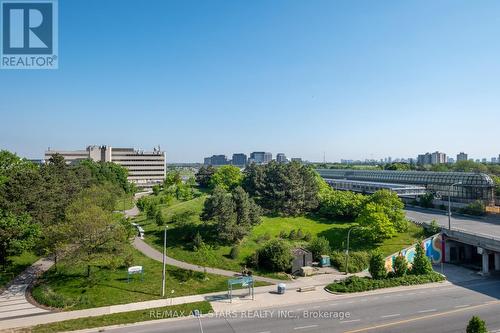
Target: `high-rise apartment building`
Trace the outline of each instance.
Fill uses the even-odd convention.
[[[436,164],[443,164],[447,163],[447,161],[446,154],[441,152],[435,151],[437,152],[432,153],[431,156],[431,164],[435,165]]]
[[[272,161],[272,153],[268,152],[252,152],[250,155],[250,163],[263,164],[264,164],[268,163]]]
[[[285,154],[283,153],[277,153],[276,157],[276,161],[279,163],[287,163],[288,161]]]
[[[128,180],[136,185],[140,188],[149,188],[156,184],[162,183],[165,178],[166,170],[166,162],[165,153],[158,148],[154,148],[152,152],[146,152],[141,150],[137,150],[133,148],[115,148],[108,146],[100,146],[94,145],[88,147],[84,150],[79,150],[69,151],[48,149],[45,153],[45,160],[49,160],[52,155],[57,154],[62,155],[67,163],[73,164],[86,159],[90,159],[97,162],[112,162],[122,166],[128,170]]]
[[[459,152],[461,153],[457,154],[457,162],[463,161],[467,161],[468,159],[468,154],[467,154],[463,152]]]
[[[243,153],[234,153],[232,156],[232,165],[243,167],[245,167],[247,164],[247,155]]]
[[[204,163],[205,165],[209,165],[218,166],[225,165],[229,164],[229,161],[228,161],[226,156],[224,155],[213,155],[210,157],[208,157],[204,159]]]
[[[418,155],[417,160],[417,164],[420,165],[427,165],[431,164],[431,157],[432,157],[430,153],[424,153],[426,154],[422,154]]]

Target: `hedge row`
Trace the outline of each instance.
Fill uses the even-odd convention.
[[[436,282],[440,282],[446,279],[443,276],[433,271],[432,273],[423,275],[407,275],[402,277],[381,279],[378,280],[365,277],[352,276],[342,281],[330,284],[325,288],[332,292],[350,293],[355,292],[359,292],[391,287],[415,285]]]

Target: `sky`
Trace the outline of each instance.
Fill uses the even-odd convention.
[[[45,149],[81,149],[91,144],[104,144],[116,147],[128,146],[149,150],[158,145],[167,153],[167,162],[202,162],[205,155],[258,151],[283,152],[289,157],[300,157],[312,161],[348,159],[414,157],[420,153],[439,150],[453,155],[463,150],[476,158],[498,156],[500,151],[500,0],[440,0],[388,1],[336,0],[251,0],[145,0],[59,0],[59,70],[0,70],[0,147],[30,158],[42,158]]]

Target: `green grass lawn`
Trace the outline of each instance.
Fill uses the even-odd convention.
[[[68,266],[59,265],[58,270],[52,269],[44,274],[40,284],[33,289],[32,295],[39,303],[68,310],[73,310],[157,299],[161,298],[162,264],[146,257],[133,248],[133,265],[141,265],[144,269],[144,282],[136,274],[128,284],[126,268],[124,267],[114,270],[93,268],[93,276],[89,279],[84,276],[84,267],[69,268]],[[203,273],[190,271],[168,266],[167,271],[166,288],[168,297],[174,297],[227,290],[227,277],[207,274],[205,279]]]
[[[212,309],[210,303],[205,301],[203,302],[190,303],[164,307],[119,313],[94,317],[89,317],[36,326],[28,330],[34,333],[43,333],[64,332],[92,328],[102,327],[121,324],[127,324],[146,321],[188,316],[191,315],[194,310],[198,310],[203,314],[209,313]]]
[[[311,233],[312,237],[319,236],[327,238],[333,250],[341,250],[345,249],[347,233],[353,222],[338,221],[321,218],[312,215],[299,217],[262,217],[262,223],[254,228],[249,236],[245,237],[239,245],[240,253],[236,259],[232,259],[229,255],[232,246],[224,245],[215,246],[213,250],[214,255],[217,259],[214,263],[215,267],[236,271],[240,271],[245,262],[245,258],[252,254],[268,240],[279,236],[281,231],[288,233],[292,230],[302,229],[302,233]],[[178,202],[162,206],[162,212],[168,218],[174,214],[189,210],[196,213],[191,216],[191,221],[194,227],[184,225],[170,224],[168,229],[167,246],[168,255],[174,258],[188,262],[201,265],[203,261],[193,249],[190,240],[195,232],[199,232],[208,243],[216,244],[216,236],[210,227],[205,223],[201,222],[199,218],[206,195],[186,202]],[[356,231],[351,232],[351,250],[372,250],[378,248],[384,255],[389,255],[402,249],[414,243],[423,236],[423,229],[410,223],[409,230],[379,244],[368,244],[356,236]],[[163,234],[153,221],[149,220],[142,214],[134,220],[145,228],[145,241],[161,251],[163,244]],[[294,245],[306,245],[305,241],[293,241]],[[257,272],[257,274],[269,275],[267,272]]]
[[[2,288],[7,284],[15,277],[36,261],[40,258],[38,256],[30,252],[24,252],[17,256],[12,256],[8,258],[9,262],[5,268],[0,266],[0,288]]]

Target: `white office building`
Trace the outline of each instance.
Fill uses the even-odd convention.
[[[150,152],[139,150],[132,148],[116,148],[108,146],[100,146],[94,145],[88,147],[84,150],[67,151],[61,150],[53,150],[49,148],[45,153],[45,160],[49,160],[51,156],[57,153],[63,156],[67,163],[73,164],[86,159],[90,159],[97,162],[112,162],[125,167],[128,171],[128,180],[136,185],[140,188],[150,188],[156,184],[162,183],[165,178],[166,172],[166,163],[165,152],[161,151],[159,147]]]

